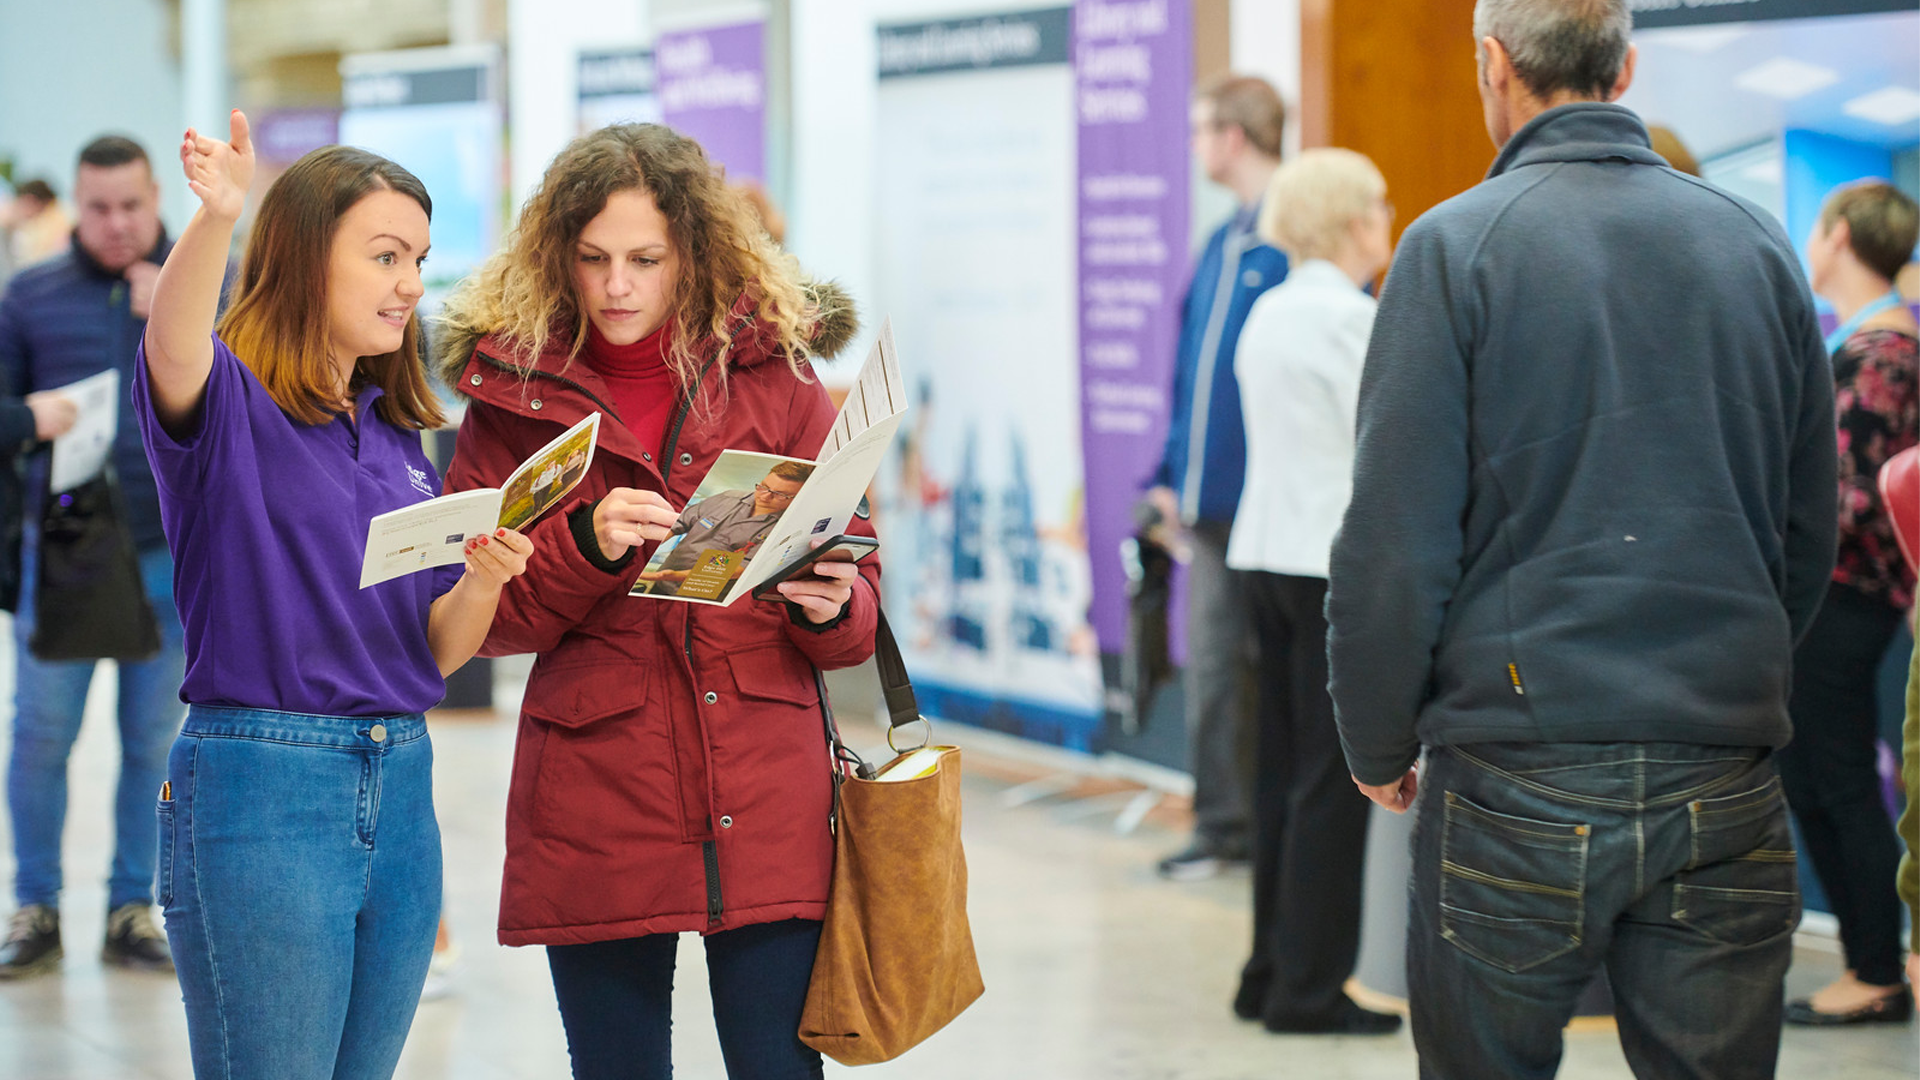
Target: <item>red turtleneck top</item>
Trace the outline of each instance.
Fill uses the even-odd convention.
[[[628,427],[645,446],[660,449],[676,398],[676,384],[672,371],[666,362],[665,353],[671,334],[672,323],[668,322],[650,335],[630,345],[613,345],[590,323],[589,337],[583,352],[585,361],[606,383],[612,398],[611,404]]]

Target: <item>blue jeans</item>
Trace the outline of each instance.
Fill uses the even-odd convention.
[[[185,1003],[195,1077],[225,1080],[385,1080],[392,1075],[413,1019],[433,947],[441,897],[441,851],[431,792],[431,749],[423,716],[354,718],[193,706],[169,758],[170,799],[159,802],[161,902]]]
[[[33,586],[36,558],[30,549],[24,559],[25,585],[16,622],[16,708],[7,786],[17,865],[15,892],[18,903],[56,905],[62,888],[61,845],[68,797],[68,760],[82,723],[85,701],[98,662],[80,661],[44,662],[34,657],[27,645],[35,624]],[[152,660],[118,664],[118,722],[122,757],[115,801],[115,846],[108,885],[109,908],[153,900],[156,854],[151,816],[152,801],[165,775],[168,750],[178,730],[184,709],[179,697],[184,674],[183,629],[174,603],[171,558],[166,548],[140,552],[140,574],[160,627],[162,650]]]
[[[567,1037],[574,1080],[667,1080],[672,1076],[671,1047],[672,990],[679,935],[670,933],[586,944],[548,947],[549,964]],[[824,1071],[820,1054],[800,1042],[797,1033],[821,931],[820,922],[799,919],[746,926],[709,935],[704,939],[716,1027],[729,1080],[819,1080]]]
[[[1423,1077],[1450,1080],[1543,1080],[1554,1075],[1562,1053],[1562,1030],[1597,969],[1610,975],[1622,1047],[1635,1075],[1643,1079],[1742,1080],[1773,1076],[1780,1038],[1783,981],[1799,911],[1795,858],[1781,786],[1766,750],[1668,744],[1478,744],[1433,748],[1422,771],[1415,830],[1408,960],[1412,1029]]]

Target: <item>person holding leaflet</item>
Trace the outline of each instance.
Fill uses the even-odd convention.
[[[444,676],[469,659],[484,637],[505,584],[526,569],[532,542],[507,529],[468,543],[465,564],[357,588],[369,518],[436,495],[437,481],[417,433],[443,421],[417,353],[421,263],[427,255],[431,202],[420,181],[388,159],[336,145],[310,152],[278,178],[261,199],[235,299],[214,333],[222,269],[256,164],[245,115],[235,110],[227,143],[189,131],[179,151],[190,187],[201,203],[157,283],[132,390],[173,555],[186,643],[186,723],[172,749],[159,804],[161,897],[184,998],[196,1077],[373,1080],[392,1077],[426,974],[440,908],[441,851],[431,797],[431,753],[423,713],[444,696]]]
[[[857,665],[872,653],[878,610],[878,560],[819,564],[768,598],[720,608],[633,598],[627,593],[722,450],[814,458],[837,414],[810,361],[837,352],[854,332],[852,307],[834,286],[806,282],[696,143],[660,125],[612,125],[576,140],[552,163],[502,251],[450,299],[436,347],[444,382],[471,399],[447,478],[449,491],[497,485],[531,451],[591,411],[602,411],[598,451],[560,513],[535,524],[534,572],[508,585],[482,655],[538,654],[524,699],[509,795],[499,937],[505,945],[545,945],[576,1078],[670,1077],[671,992],[678,934],[704,934],[716,1025],[731,1080],[796,1080],[823,1075],[820,1056],[796,1037],[825,909],[832,862],[832,788],[816,670]],[[873,532],[857,517],[849,531]]]

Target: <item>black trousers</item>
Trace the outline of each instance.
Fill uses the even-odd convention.
[[[1793,741],[1778,755],[1778,769],[1808,857],[1838,920],[1846,964],[1862,982],[1888,987],[1902,981],[1901,911],[1895,883],[1900,855],[1899,843],[1887,810],[1877,766],[1877,670],[1899,626],[1901,613],[1883,600],[1839,584],[1832,586],[1809,632],[1795,651],[1790,711],[1794,729]]]
[[[1234,1005],[1237,1014],[1277,1025],[1307,1023],[1335,1016],[1346,1002],[1343,987],[1357,961],[1365,844],[1370,804],[1355,787],[1343,757],[1328,689],[1324,579],[1252,571],[1244,575],[1259,652],[1256,771],[1253,793],[1253,946]]]

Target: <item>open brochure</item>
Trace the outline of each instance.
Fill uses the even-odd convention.
[[[117,428],[120,378],[117,370],[110,369],[55,390],[73,401],[77,410],[76,420],[68,431],[54,439],[49,489],[57,494],[77,488],[102,472],[110,454]]]
[[[447,495],[374,517],[370,522],[360,587],[365,587],[428,568],[462,563],[467,539],[501,528],[519,529],[558,503],[587,473],[593,457],[601,413],[595,412],[564,432],[527,459],[500,487],[478,489]]]
[[[908,404],[889,323],[884,325],[815,462],[739,450],[724,451],[702,481],[668,537],[656,550],[631,591],[631,595],[728,606],[811,551],[814,541],[844,532],[880,465]]]

